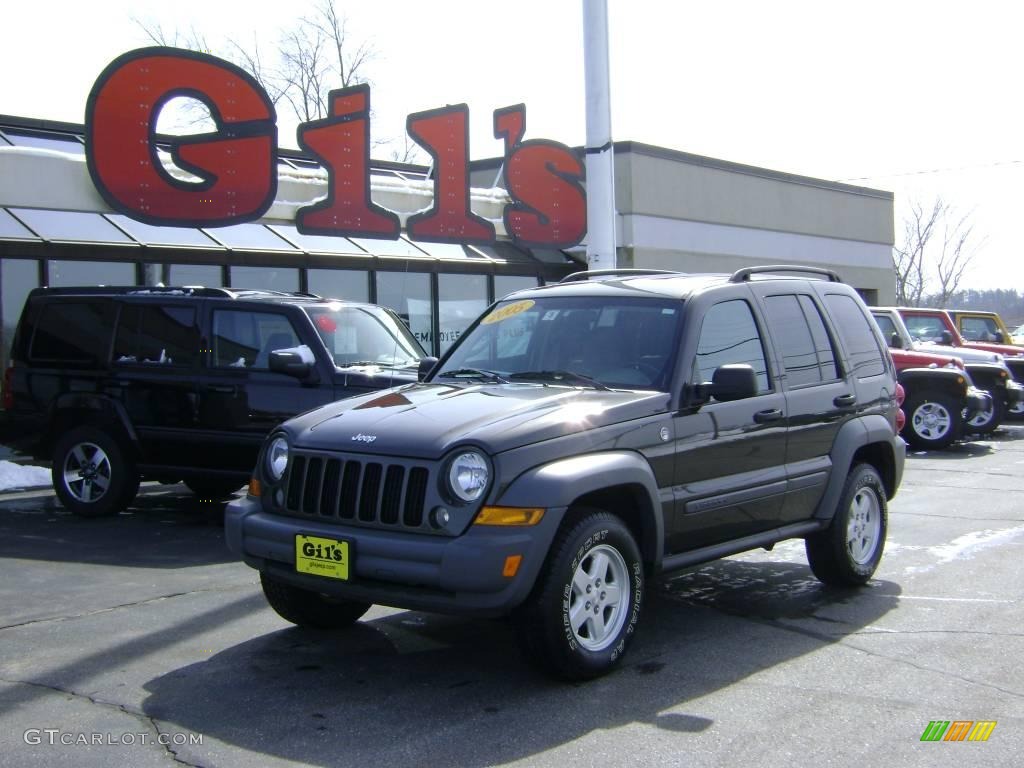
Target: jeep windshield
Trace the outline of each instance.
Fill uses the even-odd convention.
[[[416,366],[425,353],[402,321],[381,307],[333,303],[327,305],[304,307],[337,367],[370,366],[397,368]]]
[[[480,381],[485,383],[528,382],[549,386],[588,387],[599,389],[648,389],[668,392],[683,305],[678,300],[629,298],[548,296],[531,299],[514,299],[497,304],[460,340],[432,378],[438,380]]]

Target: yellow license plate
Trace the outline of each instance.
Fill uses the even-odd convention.
[[[298,534],[295,538],[295,559],[297,572],[341,580],[349,580],[350,556],[349,542],[326,538]]]

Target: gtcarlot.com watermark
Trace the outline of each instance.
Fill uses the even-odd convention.
[[[125,732],[121,733],[99,732],[76,732],[50,728],[31,728],[24,731],[23,738],[26,745],[98,746],[109,745],[123,746],[148,745],[157,744],[163,746],[194,746],[203,744],[203,735],[177,732],[169,733]]]

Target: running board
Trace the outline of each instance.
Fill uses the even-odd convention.
[[[739,539],[696,549],[664,558],[661,565],[661,572],[669,572],[758,548],[769,547],[778,542],[786,539],[803,537],[824,530],[831,521],[806,521],[773,529]]]

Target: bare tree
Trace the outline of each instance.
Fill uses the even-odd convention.
[[[938,287],[938,294],[928,294],[930,300],[943,307],[957,291],[978,247],[969,213],[959,217],[954,208],[937,196],[929,206],[914,200],[904,221],[904,235],[902,243],[894,249],[893,257],[897,283],[897,302],[906,306],[918,306],[934,281]],[[941,231],[941,245],[935,241]]]

